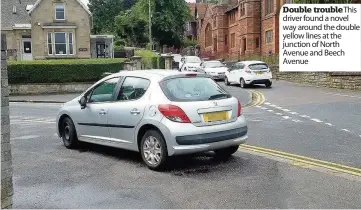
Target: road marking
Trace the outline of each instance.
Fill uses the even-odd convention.
[[[296,122],[303,122],[300,120],[294,119],[291,121]]]
[[[271,104],[273,105],[269,105],[272,107],[276,107],[278,105]]]
[[[278,109],[284,109],[282,107],[278,106],[274,107]]]
[[[351,132],[349,130],[345,129],[341,129],[341,130],[347,132]]]
[[[290,112],[290,114],[294,115],[298,115],[298,113],[296,112]]]
[[[324,94],[331,95],[342,96],[346,97],[359,98],[361,99],[361,97],[360,96],[350,95],[335,93],[326,93]]]
[[[302,163],[305,164],[319,167],[324,168],[338,172],[349,174],[356,176],[361,176],[361,169],[336,163],[320,160],[304,156],[293,154],[275,150],[244,144],[243,144],[239,147],[242,149],[248,150],[269,155],[278,157],[297,162],[295,165]]]
[[[300,117],[306,118],[310,118],[310,116],[306,115],[300,115]]]
[[[261,109],[266,110],[268,108],[264,107],[261,107]]]
[[[333,124],[329,123],[324,123],[329,126],[333,126]]]
[[[323,122],[323,121],[315,118],[313,119],[310,120],[320,123]]]
[[[270,110],[266,110],[269,112],[273,112],[275,111],[268,109]]]
[[[262,107],[258,105],[254,107],[260,108]]]
[[[277,115],[282,115],[282,113],[274,113]]]
[[[267,105],[271,105],[272,104],[268,102],[264,103]]]
[[[288,109],[282,109],[282,111],[287,112],[291,111]]]
[[[281,116],[285,119],[288,119],[292,117],[286,116]]]
[[[23,136],[11,138],[11,140],[26,140],[40,137],[37,135],[25,135],[27,136]]]

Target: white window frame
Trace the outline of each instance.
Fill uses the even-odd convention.
[[[68,47],[67,51],[68,49],[68,55],[72,55],[76,54],[73,52],[75,51],[74,48],[74,33],[72,32],[68,32],[67,34],[67,38],[66,42],[67,42]],[[70,53],[70,35],[71,33],[72,41],[72,47],[73,53]]]
[[[47,47],[48,55],[53,55],[54,55],[54,43],[53,39],[54,41],[53,34],[52,32],[48,32],[46,33],[47,39]],[[52,53],[50,54],[49,51],[49,45],[50,43],[52,47]],[[49,35],[50,33],[51,42],[49,43]]]
[[[56,3],[55,6],[55,20],[65,20],[66,15],[65,12],[65,3]],[[64,10],[64,19],[58,19],[57,16],[57,5],[62,5]]]
[[[67,36],[67,32],[55,32],[53,33],[54,35],[53,34],[54,40],[54,48],[55,52],[54,54],[58,56],[64,56],[68,55],[68,45],[67,47],[68,43]],[[58,34],[65,34],[65,43],[64,43],[66,46],[65,50],[65,54],[57,54],[56,49],[56,37],[55,35]],[[63,44],[62,42],[61,44]]]

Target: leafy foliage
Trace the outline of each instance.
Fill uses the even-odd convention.
[[[39,83],[61,83],[84,82],[94,82],[100,79],[104,72],[109,72],[113,73],[118,72],[123,69],[123,63],[124,59],[70,59],[59,60],[41,60],[17,62],[9,62],[8,69],[9,83],[12,84]]]
[[[88,6],[93,15],[93,21],[94,25],[93,29],[93,33],[97,34],[101,33],[105,33],[114,32],[115,18],[119,13],[121,11],[131,8],[131,6],[135,4],[136,0],[89,0],[89,2]]]
[[[186,38],[185,40],[184,38],[183,45],[185,47],[192,47],[190,46],[195,47],[197,44],[198,46],[198,44],[197,40],[193,39],[190,39]]]
[[[182,44],[185,23],[190,17],[190,12],[184,0],[151,0],[152,22],[152,36],[159,45],[173,45],[177,47]],[[117,16],[116,21],[117,34],[122,38],[124,38],[130,44],[137,46],[145,46],[147,42],[149,42],[148,38],[149,32],[149,20],[148,15],[149,5],[148,0],[139,0],[131,9],[125,12],[121,12],[119,16]]]

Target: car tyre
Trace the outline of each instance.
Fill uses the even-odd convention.
[[[214,151],[216,155],[216,157],[222,159],[226,159],[228,158],[236,152],[238,151],[239,147],[239,145],[235,146],[233,146],[217,150]]]
[[[166,165],[168,159],[168,155],[167,146],[165,141],[163,137],[158,131],[154,130],[148,130],[144,135],[142,138],[140,146],[141,155],[144,162],[148,167],[149,169],[157,171],[160,171],[164,169]]]
[[[73,149],[79,147],[80,144],[78,140],[76,130],[73,121],[68,117],[66,117],[61,123],[62,129],[61,136],[65,147],[69,149]]]
[[[229,86],[230,84],[227,77],[225,77],[224,82],[226,86]]]
[[[247,85],[246,84],[244,79],[242,77],[240,80],[240,87],[242,88],[246,88]]]
[[[272,83],[273,82],[269,81],[264,85],[268,88],[271,88],[272,84]]]

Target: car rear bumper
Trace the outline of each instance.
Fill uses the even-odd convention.
[[[269,82],[272,82],[271,79],[255,79],[257,80],[252,80],[248,81],[248,84],[252,85],[257,84],[265,84]],[[246,82],[247,84],[247,81]]]
[[[242,114],[236,121],[224,124],[215,125],[198,127],[190,123],[188,124],[184,124],[173,122],[165,118],[163,118],[161,122],[158,127],[159,127],[167,143],[168,153],[169,156],[187,154],[210,151],[238,145],[245,143],[248,137],[248,129],[246,121]]]

